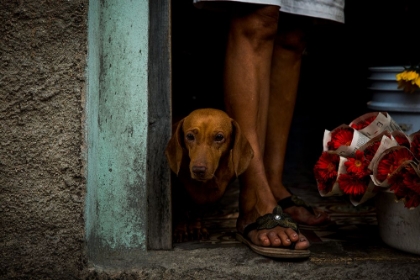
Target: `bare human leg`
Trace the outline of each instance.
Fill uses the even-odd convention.
[[[234,6],[226,53],[225,70],[225,102],[227,111],[239,124],[254,150],[254,156],[247,171],[240,178],[241,187],[240,194],[240,213],[237,223],[238,232],[242,232],[247,225],[254,222],[258,217],[272,212],[277,203],[269,187],[263,162],[264,148],[270,85],[270,71],[274,40],[277,30],[279,11],[278,6],[264,6],[240,4],[243,6]],[[289,228],[276,227],[271,229],[257,230],[252,230],[247,237],[256,245],[279,247],[288,247],[292,242],[296,242],[295,249],[305,249],[309,247],[309,243],[305,237]]]
[[[304,35],[304,30],[299,26],[307,20],[295,15],[291,15],[281,14],[280,25],[280,29],[274,45],[271,69],[270,99],[268,107],[268,120],[265,145],[264,164],[267,177],[268,183],[275,198],[278,201],[291,195],[282,183],[282,178],[288,138],[291,123],[293,115],[298,87],[302,57],[302,54],[306,45]],[[294,220],[300,224],[311,225],[317,225],[326,222],[329,218],[326,213],[317,213],[314,215],[303,207],[298,207],[294,206],[283,210],[287,213],[291,215]],[[296,21],[300,22],[296,25]]]

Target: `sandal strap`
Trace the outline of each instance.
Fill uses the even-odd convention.
[[[313,208],[308,205],[304,200],[299,197],[295,195],[292,195],[290,196],[280,200],[278,203],[283,209],[286,209],[294,206],[299,207],[303,207],[312,214],[314,215],[315,214]]]
[[[246,236],[253,230],[270,229],[279,226],[286,228],[291,228],[299,233],[298,226],[288,214],[284,213],[280,206],[276,206],[273,211],[273,212],[260,217],[255,222],[250,224],[246,226],[243,232],[243,235]],[[294,244],[293,245],[294,248]]]

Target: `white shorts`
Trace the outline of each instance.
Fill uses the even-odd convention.
[[[227,2],[231,1],[236,2],[273,5],[279,6],[280,11],[288,13],[313,17],[331,20],[339,22],[344,23],[344,0],[193,0],[194,5],[199,8],[204,8],[206,3],[220,1]]]

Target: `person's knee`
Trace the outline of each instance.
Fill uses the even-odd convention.
[[[262,42],[269,40],[274,40],[277,33],[278,22],[279,16],[279,7],[275,6],[263,6],[259,7],[255,5],[253,5],[252,9],[242,9],[240,14],[236,19],[240,24],[240,31],[242,34],[244,36],[254,44],[258,45]]]
[[[286,31],[288,32],[283,32],[279,33],[276,43],[279,47],[298,53],[302,53],[306,47],[305,32],[301,29],[295,29],[291,30]]]

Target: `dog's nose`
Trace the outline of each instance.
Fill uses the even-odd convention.
[[[207,169],[205,166],[194,166],[193,165],[192,170],[195,176],[199,177],[203,177],[204,176]]]

